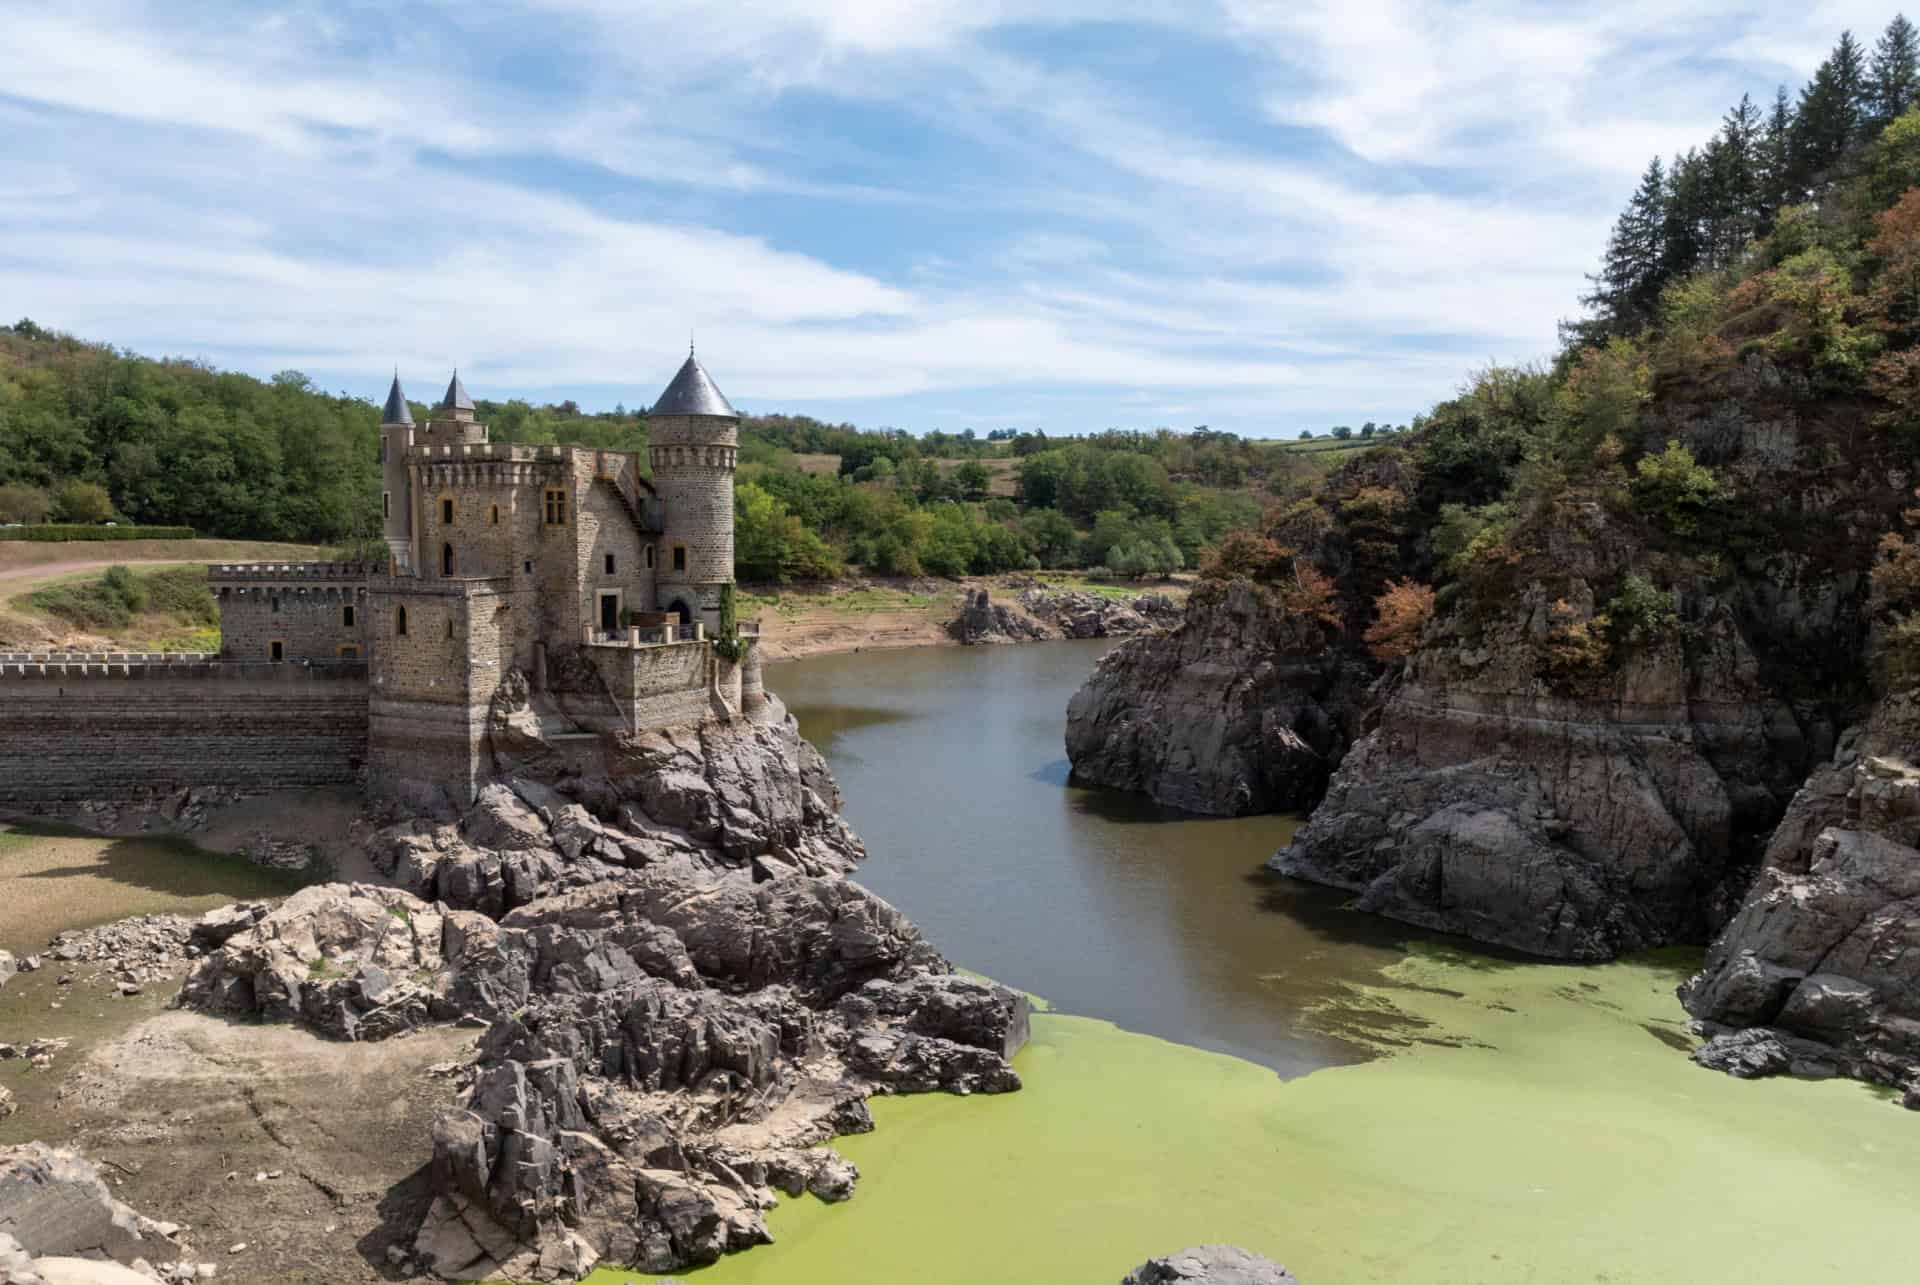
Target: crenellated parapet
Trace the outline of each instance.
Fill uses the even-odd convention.
[[[324,562],[259,562],[255,563],[222,563],[209,565],[208,577],[211,584],[288,584],[314,582],[352,582],[363,581],[377,570],[373,564]]]

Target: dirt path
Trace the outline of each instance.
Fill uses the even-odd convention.
[[[24,541],[0,541],[0,583],[8,586],[5,596],[10,596],[29,586],[19,582],[52,579],[77,572],[105,569],[114,565],[149,564],[190,564],[229,561],[281,561],[310,560],[326,556],[326,550],[320,546],[227,540],[133,540],[118,542],[80,541],[43,543]]]

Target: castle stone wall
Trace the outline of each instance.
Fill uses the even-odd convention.
[[[361,564],[313,563],[216,564],[209,569],[209,585],[221,612],[222,658],[247,661],[272,659],[272,643],[281,642],[285,661],[361,659],[368,658],[365,581],[373,569]]]
[[[379,639],[381,655],[370,682],[367,760],[369,791],[383,797],[408,798],[437,789],[458,807],[472,800],[487,772],[486,721],[490,702],[512,657],[515,595],[510,577],[483,580],[426,582],[381,578],[371,584],[370,628]],[[400,612],[406,612],[406,633],[399,632]]]
[[[364,662],[274,663],[257,661],[131,660],[96,655],[41,662],[0,657],[0,803],[152,797],[190,787],[218,785],[253,792],[353,783],[365,761],[368,731],[367,668]]]
[[[608,689],[622,709],[631,711],[635,730],[692,724],[713,716],[713,661],[710,644],[701,641],[637,647],[586,646],[581,651],[599,672]],[[738,706],[738,675],[721,695]]]

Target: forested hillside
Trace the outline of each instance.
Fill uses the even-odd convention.
[[[830,577],[851,563],[882,573],[959,575],[1032,567],[1102,567],[1126,574],[1164,573],[1195,565],[1230,530],[1253,524],[1270,498],[1297,495],[1334,462],[1392,436],[1391,426],[1340,427],[1314,442],[1254,441],[1223,432],[1115,431],[1079,438],[1000,429],[988,434],[867,430],[778,414],[743,420],[737,509],[739,573],[747,580],[773,581]],[[191,527],[202,535],[328,543],[378,551],[377,410],[366,401],[324,393],[297,371],[264,381],[184,360],[154,360],[52,332],[25,320],[0,330],[0,523],[127,521]],[[646,417],[624,409],[588,415],[571,402],[543,406],[481,399],[477,409],[496,441],[576,444],[645,452]]]

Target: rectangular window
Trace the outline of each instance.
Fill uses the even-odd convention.
[[[269,643],[270,661],[279,662],[285,660],[285,643],[281,640],[274,640]]]
[[[684,572],[687,567],[687,552],[685,546],[677,545],[673,548],[672,569],[677,572]]]
[[[533,571],[533,564],[531,560],[527,560],[523,562],[523,572],[530,575]]]
[[[389,518],[391,515],[391,492],[383,492],[383,518]]]
[[[353,627],[355,624],[355,608],[351,605],[347,605],[343,607],[343,617],[342,622],[344,627]]]
[[[380,440],[379,447],[379,460],[383,465],[387,459],[388,445],[387,440],[383,435]]]
[[[610,553],[605,555],[604,560],[604,574],[611,575],[615,574],[615,555]]]
[[[452,525],[454,521],[454,499],[443,497],[440,502],[441,508],[441,518],[443,525]]]
[[[279,609],[279,602],[278,597],[274,595],[270,595],[270,612],[278,614]]]
[[[489,525],[497,526],[499,522],[499,507],[496,505],[490,507],[489,520]]]
[[[338,648],[338,657],[342,659],[357,659],[359,656],[359,648],[355,645],[343,645]]]
[[[567,492],[562,488],[549,488],[544,491],[544,523],[549,526],[564,526],[567,521]]]

